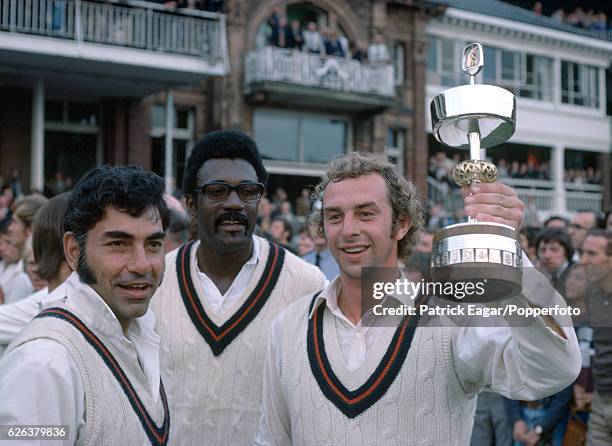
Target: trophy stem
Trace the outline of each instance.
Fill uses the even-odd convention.
[[[468,134],[468,139],[470,147],[470,156],[471,160],[481,160],[480,139],[480,131],[470,131]],[[476,223],[478,220],[472,217],[468,217],[468,223]],[[480,182],[478,180],[474,179],[473,182],[474,183]],[[478,125],[476,122],[476,127]],[[469,123],[472,124],[472,122]],[[472,125],[469,126],[472,127]]]
[[[481,150],[480,139],[480,132],[468,132],[468,138],[470,149],[470,160],[481,160],[481,155],[480,148]]]

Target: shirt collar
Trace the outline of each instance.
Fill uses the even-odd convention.
[[[245,264],[256,265],[260,258],[261,248],[261,244],[262,240],[258,237],[254,235],[253,236],[253,251],[252,255],[248,261]]]
[[[347,322],[351,325],[354,325],[342,312],[338,305],[338,296],[341,288],[340,275],[338,275],[320,292],[315,301],[309,314],[309,318],[311,318],[318,307],[323,301],[326,301],[326,305],[332,314],[341,319]],[[385,297],[383,301],[390,298],[395,299],[405,305],[410,306],[414,306],[414,299],[403,294],[398,295],[394,293]],[[400,271],[400,280],[408,280],[401,268]],[[372,312],[372,310],[368,310],[360,322],[367,318]]]
[[[261,251],[261,243],[265,240],[257,236],[253,235],[253,251],[251,256],[245,263],[245,265],[256,265],[260,259]],[[197,272],[203,274],[199,266],[197,260],[197,256],[195,264]],[[197,241],[194,245],[194,249],[196,252],[201,242]]]
[[[339,317],[345,318],[338,306],[338,297],[340,290],[341,283],[340,282],[340,276],[337,276],[320,292],[316,298],[309,316],[310,319],[320,304],[325,301],[328,308],[332,313]]]

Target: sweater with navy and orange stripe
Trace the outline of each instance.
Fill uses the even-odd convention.
[[[192,242],[167,255],[164,281],[151,303],[157,319],[157,331],[161,337],[161,370],[173,418],[169,444],[183,445],[240,446],[253,444],[259,421],[265,351],[271,323],[278,314],[299,297],[321,289],[325,286],[325,278],[319,270],[273,243],[260,239],[261,253],[250,283],[238,303],[227,311],[216,314],[207,307],[202,286],[197,277],[196,253],[199,242]]]
[[[476,402],[475,393],[467,393],[460,384],[453,369],[451,350],[451,327],[421,327],[416,319],[404,318],[398,326],[385,328],[364,362],[355,370],[349,370],[344,361],[336,335],[335,318],[322,300],[314,307],[316,296],[306,296],[290,306],[282,315],[282,334],[280,346],[280,390],[289,416],[287,420],[292,446],[345,445],[349,446],[390,445],[456,446],[469,445]],[[267,419],[273,418],[273,414],[265,413]]]

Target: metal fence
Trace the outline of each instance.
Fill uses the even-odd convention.
[[[266,81],[279,82],[332,89],[332,90],[371,94],[391,97],[395,96],[395,89],[393,75],[393,66],[389,64],[366,65],[354,60],[330,56],[322,57],[318,55],[294,50],[271,47],[267,47],[249,52],[246,57],[245,74],[245,83],[248,85],[252,83]]]
[[[115,45],[148,50],[201,57],[213,64],[226,62],[225,15],[188,10],[182,10],[170,12],[155,4],[143,2],[124,2],[120,3],[73,0],[0,0],[0,30],[18,33],[31,34],[94,43]]]

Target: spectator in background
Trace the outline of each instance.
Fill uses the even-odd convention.
[[[9,185],[5,185],[0,191],[0,230],[7,227],[11,220],[12,213],[10,208],[13,201],[13,192]]]
[[[537,264],[537,258],[536,254],[535,241],[539,231],[539,228],[535,227],[522,227],[519,233],[521,241],[521,245],[523,250],[533,264]]]
[[[605,221],[605,229],[610,230],[612,230],[612,209],[611,209],[606,212]]]
[[[508,177],[509,175],[508,167],[506,159],[500,158],[497,165],[498,172],[500,177]]]
[[[449,218],[446,214],[443,205],[439,204],[434,204],[431,209],[429,218],[427,223],[426,230],[430,233],[434,233],[438,231],[438,230],[455,222],[453,218]]]
[[[291,225],[288,221],[281,217],[276,217],[272,219],[272,220],[269,232],[273,240],[278,244],[282,246],[295,254],[296,252],[295,248],[291,245],[292,235],[292,229]]]
[[[534,2],[533,11],[536,15],[542,15],[542,13],[543,7],[541,2],[539,1]]]
[[[367,45],[362,41],[360,41],[355,44],[354,42],[349,42],[349,49],[352,59],[364,64],[367,60]]]
[[[523,224],[529,226],[539,227],[541,223],[540,220],[537,208],[535,204],[535,198],[533,195],[529,195],[527,199],[525,204],[524,213]]]
[[[519,401],[506,399],[506,405],[513,428],[513,437],[515,441],[514,446],[535,446],[541,444],[549,444],[553,446],[561,446],[566,427],[566,420],[573,391],[573,387],[569,386],[560,392],[549,397],[535,401]]]
[[[279,20],[279,33],[278,42],[276,46],[283,48],[290,48],[290,44],[293,39],[292,38],[291,28],[288,23],[286,16],[282,15]]]
[[[302,258],[315,249],[314,243],[310,236],[307,225],[305,225],[300,228],[298,235],[298,240],[297,247],[298,255]]]
[[[303,49],[311,53],[318,54],[322,55],[325,50],[322,37],[317,28],[317,24],[312,21],[308,23],[307,28],[303,33],[304,43]]]
[[[594,394],[588,426],[588,437],[587,442],[589,446],[612,445],[612,380],[612,279],[612,232],[601,229],[590,230],[583,242],[580,261],[585,267],[586,274],[590,284],[587,290],[586,299],[590,325],[593,329],[593,340],[595,351],[592,369],[594,381]]]
[[[272,214],[274,207],[269,200],[265,196],[260,199],[257,216],[257,225],[263,233],[268,233],[269,231],[272,219]]]
[[[294,234],[298,231],[299,227],[298,223],[291,209],[291,205],[289,201],[283,201],[278,205],[276,210],[273,212],[272,217],[273,219],[278,218],[282,218],[290,225],[292,234]],[[291,242],[291,237],[289,239]]]
[[[288,200],[288,195],[284,188],[280,187],[276,188],[276,189],[272,199],[272,202],[276,209],[282,202],[284,202]]]
[[[508,415],[505,399],[501,394],[485,391],[478,394],[471,440],[470,446],[510,446],[513,444],[512,439],[512,424]]]
[[[345,57],[344,49],[339,39],[338,30],[332,29],[327,31],[327,37],[324,41],[326,55],[330,56],[341,57]]]
[[[23,252],[22,261],[24,266],[24,270],[29,278],[32,285],[35,291],[38,291],[47,287],[47,282],[37,274],[37,265],[34,254],[33,250],[32,241],[32,235],[26,241]]]
[[[11,171],[11,176],[10,183],[9,183],[13,192],[13,197],[17,198],[21,197],[22,193],[23,193],[20,176],[19,170],[15,168],[14,167]]]
[[[37,211],[49,200],[42,195],[32,194],[27,196],[22,197],[15,202],[15,209],[11,221],[8,227],[7,232],[14,244],[18,249],[21,255],[25,242],[30,235],[32,230],[31,226]]]
[[[0,279],[0,304],[9,304],[20,300],[33,293],[34,289],[30,280],[24,270],[23,261],[21,258],[21,251],[6,232],[0,235],[0,256],[4,265]]]
[[[373,64],[380,63],[390,63],[391,59],[389,51],[387,46],[384,41],[384,37],[380,34],[376,34],[373,39],[368,48],[367,55],[368,61]]]
[[[550,216],[544,223],[544,229],[562,229],[567,231],[569,227],[569,220],[561,216]]]
[[[545,162],[541,162],[537,168],[537,172],[536,177],[538,178],[536,179],[549,181],[550,179],[550,174],[549,176],[550,168],[550,163],[547,161],[543,161]]]
[[[65,258],[63,249],[64,217],[68,205],[70,194],[64,193],[53,198],[40,209],[33,222],[32,241],[34,255],[37,266],[37,274],[47,282],[47,287],[13,304],[0,306],[0,352],[4,349],[25,326],[50,302],[65,297],[64,281],[72,274]]]
[[[567,274],[563,297],[566,299],[567,304],[580,310],[580,314],[572,316],[573,323],[575,327],[584,325],[588,325],[588,316],[586,304],[586,291],[588,283],[586,275],[585,266],[581,264],[574,264],[567,270]]]
[[[571,264],[571,260],[573,256],[573,249],[571,240],[566,232],[560,229],[547,229],[538,235],[535,242],[536,252],[541,272],[547,276],[554,288],[563,293],[567,273],[567,269]]]
[[[340,273],[339,267],[327,245],[327,240],[322,234],[318,233],[317,229],[311,225],[308,226],[310,236],[314,244],[314,250],[303,256],[303,260],[318,267],[325,276],[327,280],[331,281],[334,278]]]
[[[5,261],[5,266],[2,279],[0,281],[0,287],[4,296],[4,303],[10,303],[15,302],[31,294],[34,290],[31,282],[25,271],[24,264],[22,258],[25,243],[32,231],[32,222],[40,207],[48,201],[46,198],[41,195],[32,194],[18,199],[15,205],[15,210],[12,216],[5,235],[4,253],[0,255]]]
[[[509,173],[510,177],[515,178],[519,178],[520,170],[520,163],[517,161],[512,161],[510,171]]]
[[[301,51],[304,43],[303,33],[302,33],[299,20],[292,20],[290,27],[287,27],[286,37],[287,41],[287,48],[297,49]]]
[[[270,30],[269,44],[273,46],[279,46],[279,42],[281,29],[280,22],[282,14],[282,10],[279,6],[272,9],[272,13],[268,19],[267,24]]]
[[[579,210],[572,218],[569,227],[569,232],[575,252],[573,261],[578,261],[578,252],[580,249],[588,231],[595,228],[603,228],[603,223],[597,213],[593,211],[583,210]]]
[[[181,211],[173,207],[169,206],[169,222],[164,241],[164,249],[165,253],[169,253],[184,244],[189,240],[189,232],[191,224],[191,221],[188,215],[185,211]]]
[[[557,9],[550,17],[560,22],[564,22],[566,20],[566,16],[565,12],[563,8],[559,8],[561,9]]]
[[[305,188],[301,192],[300,197],[297,198],[296,203],[296,213],[298,218],[303,222],[310,213],[311,207],[311,200],[310,198],[311,194],[309,189]]]

